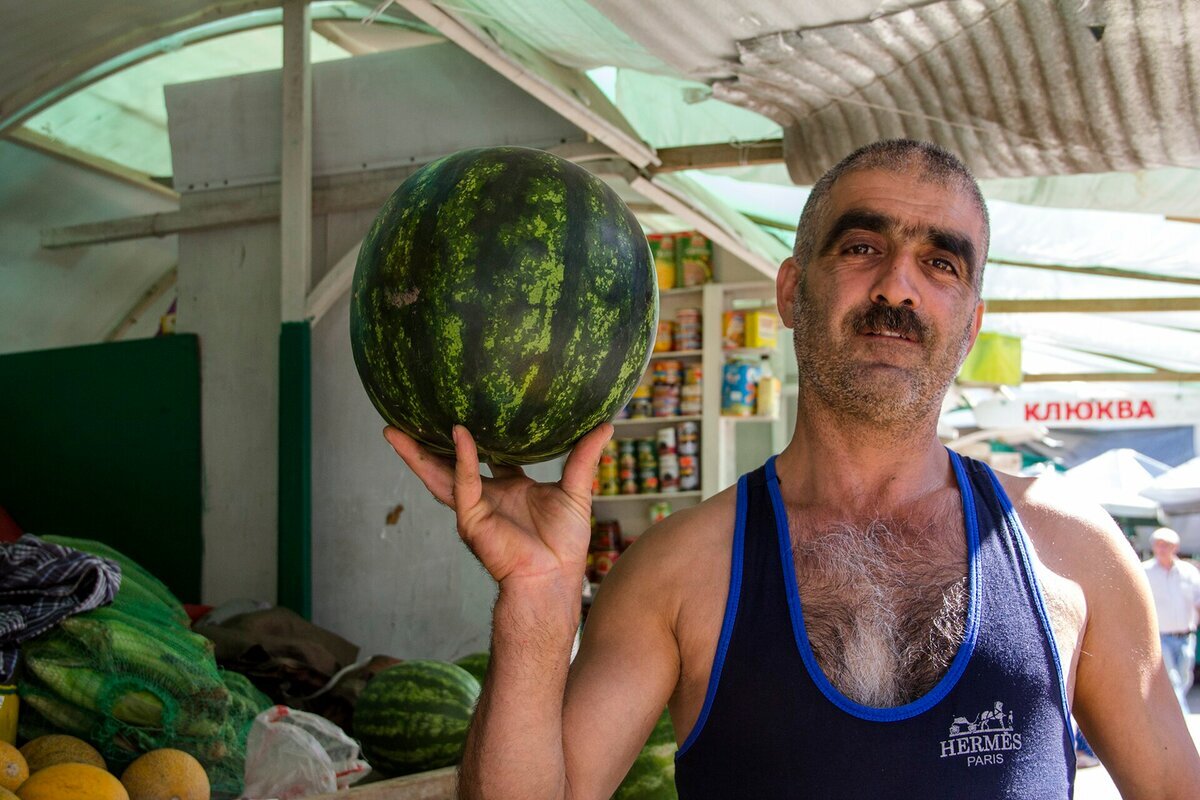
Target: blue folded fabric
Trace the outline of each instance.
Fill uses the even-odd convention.
[[[118,590],[121,578],[120,566],[115,562],[67,547],[46,542],[31,534],[24,534],[17,542],[0,544],[0,683],[11,683],[17,664],[20,643],[44,632],[66,617],[110,603]]]

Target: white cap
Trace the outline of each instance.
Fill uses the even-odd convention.
[[[1175,531],[1167,527],[1160,527],[1153,532],[1150,537],[1150,541],[1163,541],[1176,546],[1180,545],[1180,537]]]

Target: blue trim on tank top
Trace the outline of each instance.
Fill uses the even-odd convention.
[[[1015,544],[1020,558],[1027,584],[1032,593],[1035,608],[1050,647],[1058,678],[1061,706],[1067,726],[1067,731],[1071,730],[1070,711],[1067,695],[1065,677],[1057,644],[1045,605],[1044,599],[1028,553],[1033,550],[1031,541],[1006,492],[992,469],[987,464],[979,462],[989,476],[1006,521],[1013,532]]]
[[[848,698],[832,685],[817,662],[808,640],[796,578],[789,528],[775,468],[775,455],[766,462],[767,484],[773,506],[795,643],[811,679],[829,701],[846,713],[867,721],[880,722],[894,722],[908,719],[926,712],[942,700],[955,685],[965,670],[972,656],[978,636],[982,589],[977,567],[979,536],[973,491],[958,453],[947,450],[961,494],[968,549],[968,570],[970,589],[966,627],[963,640],[946,674],[929,692],[916,700],[901,706],[886,708],[866,706]]]
[[[700,714],[687,738],[675,755],[676,760],[686,753],[702,731],[714,701],[724,662],[731,640],[738,609],[742,581],[744,544],[748,499],[748,476],[742,475],[738,481],[735,525],[731,557],[731,571],[727,601],[720,636],[709,679],[704,702]]]

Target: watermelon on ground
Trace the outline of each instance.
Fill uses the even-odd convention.
[[[490,652],[484,651],[482,652],[473,653],[458,659],[454,663],[461,667],[474,676],[482,685],[490,659]]]
[[[465,742],[468,725],[480,692],[479,682],[465,670],[452,663],[433,660],[411,660],[385,669],[370,680],[359,697],[353,714],[353,728],[369,764],[385,775],[398,776],[449,766],[458,762]]]
[[[517,464],[544,461],[566,452],[584,433],[614,416],[630,398],[647,365],[658,322],[657,282],[648,243],[634,215],[610,187],[580,166],[543,151],[513,146],[464,150],[428,164],[408,178],[387,201],[362,242],[352,286],[350,328],[353,355],[366,392],[385,420],[440,454],[453,454],[452,426],[461,422],[472,433],[484,461]]]
[[[677,748],[674,731],[668,712],[664,711],[624,779],[613,796],[613,800],[677,800],[678,795],[674,784],[675,764],[674,758]]]

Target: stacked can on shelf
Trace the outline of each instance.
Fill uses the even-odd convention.
[[[588,556],[588,579],[594,582],[601,582],[611,569],[620,552],[622,538],[620,526],[618,520],[602,520],[596,521],[594,517]]]
[[[610,496],[620,494],[618,467],[618,446],[616,441],[611,439],[605,445],[602,451],[597,468],[597,474],[593,487],[595,493],[604,496]]]
[[[693,363],[688,365],[685,371],[683,383],[680,394],[680,415],[685,416],[699,416],[702,411],[702,367],[700,363]]]
[[[694,491],[700,489],[699,432],[699,423],[689,421],[681,423],[678,427],[677,440],[679,490],[683,491]]]
[[[681,361],[664,359],[656,362],[653,369],[653,381],[652,400],[653,416],[658,417],[668,417],[680,415],[681,391],[683,380],[683,367]]]
[[[676,431],[674,427],[665,427],[658,430],[657,441],[659,491],[663,493],[679,492],[679,462],[676,447]]]
[[[646,494],[659,492],[658,461],[656,446],[656,440],[652,438],[643,438],[636,441],[638,480],[640,493]]]
[[[702,337],[701,314],[699,309],[691,308],[677,310],[675,321],[673,342],[675,351],[691,351],[700,350],[702,346]]]
[[[639,488],[637,466],[637,460],[633,440],[622,439],[617,441],[618,447],[618,477],[621,494],[638,494]]]

